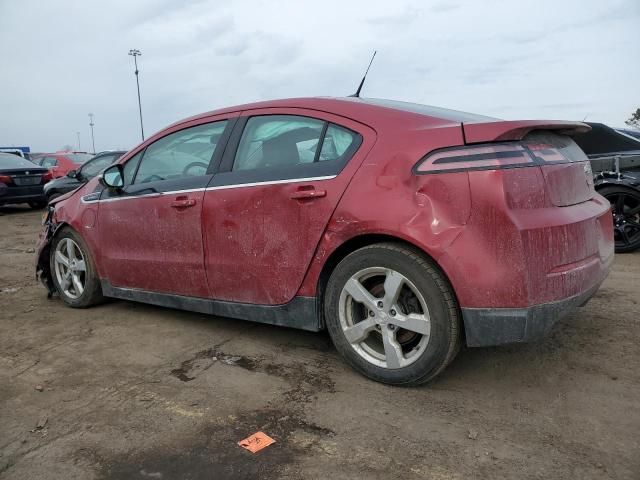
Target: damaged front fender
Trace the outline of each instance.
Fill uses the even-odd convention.
[[[49,299],[57,292],[53,283],[52,273],[50,267],[50,250],[52,240],[57,232],[64,224],[55,222],[53,217],[54,211],[54,206],[48,206],[46,215],[43,221],[43,229],[40,234],[36,250],[36,278],[44,285],[47,290]]]

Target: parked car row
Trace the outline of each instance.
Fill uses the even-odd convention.
[[[96,155],[78,168],[67,171],[65,176],[56,178],[44,186],[44,193],[48,202],[75,189],[93,178],[99,173],[113,163],[126,152],[122,151],[109,151],[100,153]]]
[[[0,152],[0,205],[20,203],[27,203],[33,208],[42,208],[51,200],[75,189],[92,178],[115,161],[125,152],[119,151],[106,151],[94,156],[83,152],[61,152],[49,154],[39,154],[30,160],[23,155],[19,155],[13,152]]]
[[[76,169],[85,163],[94,156],[85,152],[58,152],[45,154],[35,159],[34,162],[39,165],[47,168],[51,171],[53,178],[58,178],[63,177],[70,171]]]

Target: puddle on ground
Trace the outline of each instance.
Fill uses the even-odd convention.
[[[258,364],[258,360],[236,355],[229,355],[221,351],[214,347],[197,352],[192,358],[183,361],[179,368],[171,370],[171,374],[183,382],[188,382],[196,379],[196,374],[206,370],[211,367],[214,363],[219,362],[226,365],[237,366],[250,371],[255,370]]]

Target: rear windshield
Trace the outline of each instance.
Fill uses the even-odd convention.
[[[379,106],[408,112],[456,122],[483,122],[497,120],[496,118],[460,111],[438,107],[426,105],[407,102],[391,100],[371,98],[359,98],[356,99],[371,104]]]
[[[0,169],[12,169],[36,167],[34,163],[19,156],[11,154],[4,153],[0,153]]]
[[[84,163],[92,158],[92,155],[83,153],[74,153],[72,154],[65,154],[64,156],[70,159],[74,164],[78,164],[79,165]]]
[[[588,159],[584,152],[571,137],[546,131],[534,131],[525,137],[523,143],[528,147],[538,160],[547,163],[562,163],[587,161]]]

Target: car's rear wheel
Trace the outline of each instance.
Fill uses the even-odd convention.
[[[625,253],[634,251],[640,248],[640,192],[633,189],[621,186],[608,186],[599,190],[599,193],[609,200],[612,207],[614,226],[615,251],[619,253]]]
[[[396,244],[385,243],[365,247],[350,254],[337,265],[328,282],[324,302],[326,325],[336,348],[353,368],[368,377],[381,382],[396,385],[412,386],[427,382],[438,374],[452,361],[460,346],[460,325],[458,309],[453,292],[448,282],[434,264],[416,251]]]
[[[103,299],[101,288],[94,263],[89,250],[81,237],[70,228],[66,227],[54,238],[51,248],[50,261],[51,275],[55,286],[62,300],[68,305],[75,308],[85,308],[100,303]]]

